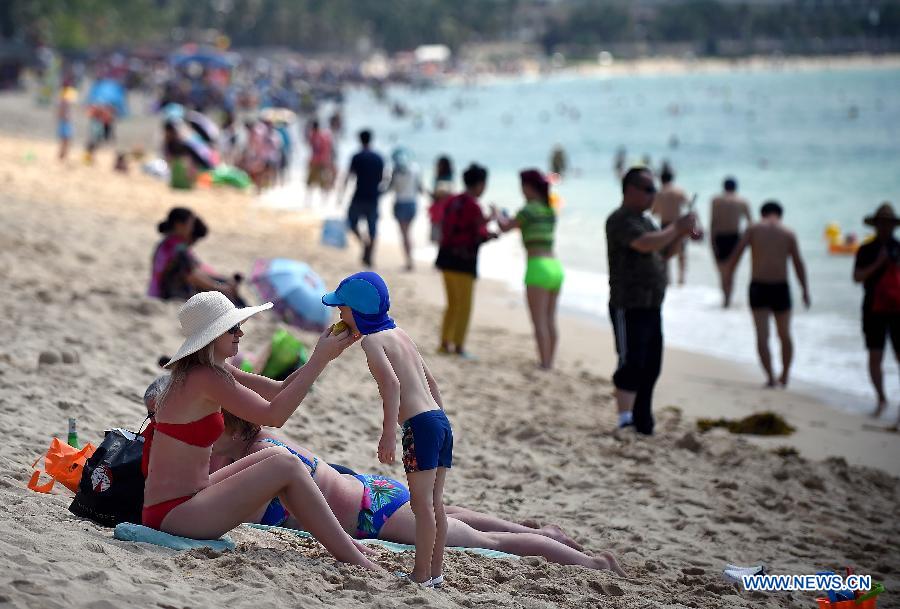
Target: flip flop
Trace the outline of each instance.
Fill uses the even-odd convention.
[[[431,578],[430,583],[432,588],[439,588],[443,586],[444,580],[444,574],[439,575]]]
[[[401,579],[406,580],[418,586],[426,588],[433,588],[433,580],[430,578],[422,582],[418,582],[413,579],[410,574],[403,572],[398,571],[393,573],[397,578]]]
[[[742,583],[742,576],[761,575],[766,575],[766,570],[764,565],[749,566],[745,567],[736,565],[726,564],[725,568],[723,571],[723,577],[727,580],[734,583]]]

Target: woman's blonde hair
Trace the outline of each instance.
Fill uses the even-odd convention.
[[[155,418],[174,389],[184,383],[189,373],[193,368],[201,366],[210,367],[234,385],[236,381],[233,375],[223,367],[215,363],[215,350],[214,341],[205,347],[181,359],[173,365],[168,383],[156,399]]]

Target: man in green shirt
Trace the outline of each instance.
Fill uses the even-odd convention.
[[[696,230],[696,216],[688,213],[661,230],[646,213],[651,207],[657,190],[652,172],[646,167],[632,167],[622,178],[623,202],[607,219],[606,230],[608,253],[610,293],[609,309],[614,331],[619,362],[613,378],[619,413],[619,427],[634,426],[639,433],[650,435],[653,431],[652,392],[661,369],[663,343],[661,309],[667,283],[666,260],[662,253],[667,247]]]

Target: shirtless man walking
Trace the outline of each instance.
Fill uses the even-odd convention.
[[[683,190],[674,184],[674,172],[667,164],[662,170],[660,177],[662,186],[660,190],[655,196],[651,210],[652,214],[658,217],[663,230],[683,215],[683,209],[688,200],[687,196]],[[663,253],[665,258],[678,256],[678,284],[682,286],[685,282],[686,262],[686,245],[684,239],[677,239]]]
[[[752,223],[749,205],[745,199],[737,194],[737,182],[733,177],[729,177],[724,180],[723,186],[724,192],[713,199],[711,205],[711,224],[710,228],[711,242],[719,273],[724,298],[722,307],[726,308],[730,306],[733,285],[730,276],[726,282],[725,266],[728,260],[741,238],[741,218],[745,219],[748,226]]]
[[[782,373],[778,381],[782,387],[786,387],[789,379],[789,371],[793,355],[793,346],[790,334],[791,299],[787,263],[791,260],[801,286],[804,305],[809,309],[810,301],[805,268],[795,234],[782,224],[783,208],[776,201],[768,201],[761,208],[761,220],[748,228],[725,264],[725,278],[730,285],[734,271],[745,249],[749,245],[752,251],[752,268],[749,299],[755,325],[759,358],[767,377],[767,387],[776,387],[768,343],[769,335],[769,317],[774,314],[777,333],[781,344],[782,362]]]

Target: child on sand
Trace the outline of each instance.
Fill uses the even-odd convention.
[[[407,477],[415,523],[415,566],[408,578],[425,586],[434,587],[443,583],[442,564],[447,532],[447,521],[442,498],[446,474],[452,463],[453,436],[451,426],[444,412],[440,394],[435,380],[410,337],[387,315],[390,305],[388,289],[382,278],[374,272],[360,272],[342,280],[336,290],[323,296],[322,303],[339,308],[341,319],[355,336],[364,335],[361,344],[382,398],[384,411],[383,432],[378,445],[379,462],[389,464],[395,462],[396,426],[402,421],[403,462]]]

